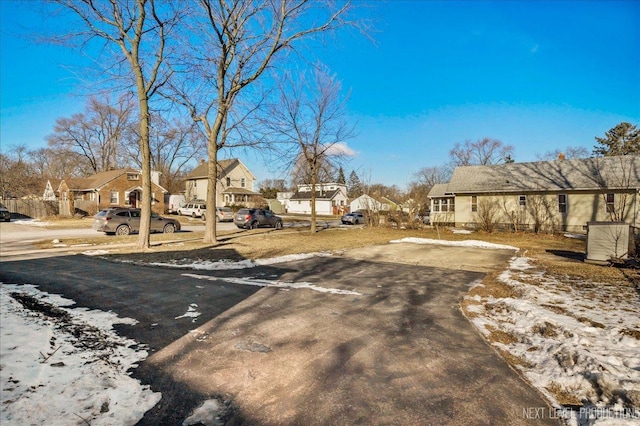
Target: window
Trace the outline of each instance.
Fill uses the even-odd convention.
[[[124,196],[124,205],[126,206],[130,206],[131,204],[130,195],[129,197],[130,192],[129,191],[125,191]]]
[[[241,187],[244,188],[246,187],[246,180],[245,178],[241,178]]]
[[[111,191],[110,194],[110,204],[119,204],[119,195],[118,191]]]
[[[127,176],[127,180],[132,180],[136,181],[140,179],[140,175],[136,173],[128,173]]]
[[[615,194],[613,193],[607,193],[606,195],[605,193],[606,205],[606,212],[609,213],[615,213]]]
[[[565,194],[558,194],[558,211],[561,213],[566,213],[567,211],[567,195]]]
[[[518,202],[520,207],[526,207],[526,196],[524,195],[520,195],[519,198]]]
[[[432,202],[433,202],[433,206],[432,210],[435,212],[439,212],[440,210],[440,199],[433,199]]]
[[[227,177],[226,180],[226,186],[229,187],[231,186],[231,181],[230,177]]]
[[[477,201],[477,196],[471,196],[471,211],[473,212],[477,212],[477,206],[478,208]]]

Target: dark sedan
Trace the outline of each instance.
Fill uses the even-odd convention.
[[[141,216],[141,210],[136,208],[114,207],[102,210],[94,216],[93,229],[109,234],[124,235],[139,232]],[[150,228],[151,232],[173,233],[181,229],[179,221],[171,218],[166,218],[152,212],[150,220]]]

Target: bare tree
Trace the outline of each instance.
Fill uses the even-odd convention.
[[[127,80],[128,84],[136,94],[138,103],[142,185],[142,197],[140,231],[138,241],[138,248],[150,248],[151,182],[151,171],[150,136],[149,131],[151,110],[150,103],[160,87],[165,84],[170,75],[164,72],[165,56],[170,33],[178,22],[181,16],[173,7],[184,8],[183,3],[159,2],[155,0],[112,0],[108,2],[98,2],[91,0],[53,0],[73,13],[80,21],[78,28],[85,28],[65,37],[76,37],[88,42],[93,39],[103,40],[106,50],[115,49],[113,62],[108,61],[106,66],[115,71]],[[124,71],[121,66],[127,67],[129,71]]]
[[[449,153],[451,157],[454,167],[460,166],[479,165],[488,165],[504,163],[507,161],[511,162],[514,150],[513,146],[509,145],[505,145],[497,139],[484,138],[473,142],[468,140],[463,143],[456,143]]]
[[[478,201],[477,210],[475,214],[477,222],[481,230],[491,233],[495,230],[496,226],[499,222],[499,216],[500,218],[498,203],[493,197],[489,198],[484,198],[484,197]]]
[[[49,145],[53,150],[78,153],[89,164],[91,174],[118,168],[125,166],[125,146],[127,139],[133,137],[130,133],[131,118],[133,113],[134,104],[129,96],[121,96],[115,105],[111,103],[108,95],[103,102],[93,95],[89,100],[84,113],[79,113],[67,118],[58,118],[54,126],[54,133],[47,137]]]
[[[280,87],[280,92],[276,103],[271,110],[270,129],[280,141],[291,146],[295,157],[302,160],[307,166],[309,173],[309,183],[311,187],[311,232],[316,233],[316,187],[320,173],[320,166],[334,164],[350,152],[344,141],[354,136],[354,127],[347,121],[346,106],[346,98],[342,98],[340,82],[324,70],[316,68],[310,79],[304,73],[294,78],[287,73]]]
[[[150,142],[151,164],[152,170],[160,172],[160,184],[171,193],[180,192],[184,186],[182,179],[186,174],[186,169],[193,160],[201,157],[206,151],[206,144],[192,119],[182,120],[177,117],[171,120],[162,115],[154,115],[151,121],[150,130]],[[139,144],[130,142],[129,151],[131,161],[139,167],[142,167]]]
[[[548,151],[541,155],[537,155],[537,158],[542,161],[546,161],[560,159],[576,159],[587,158],[591,155],[589,151],[584,147],[573,147],[569,146],[564,149],[556,149],[552,151]]]
[[[251,97],[248,90],[273,64],[277,57],[292,49],[297,41],[330,31],[343,24],[342,18],[349,9],[349,2],[333,10],[330,3],[308,0],[228,1],[199,0],[201,14],[199,20],[193,22],[194,34],[189,34],[188,59],[178,70],[186,77],[174,85],[175,96],[188,110],[192,118],[199,124],[208,141],[208,172],[207,207],[215,210],[218,163],[218,152],[231,144],[255,145],[259,142],[242,130],[243,126],[262,101],[258,91],[252,102],[242,103],[241,94],[247,100]],[[216,243],[216,222],[210,214],[205,223],[204,243]]]
[[[44,190],[44,183],[29,161],[27,148],[23,145],[10,147],[9,153],[0,153],[0,198],[4,199],[11,198],[17,198],[39,194]]]
[[[82,177],[91,173],[91,168],[86,159],[86,158],[76,152],[61,149],[47,148],[39,148],[35,150],[29,151],[28,155],[35,170],[43,179],[62,179],[72,177]]]
[[[316,173],[316,180],[320,182],[329,182],[334,181],[334,172],[337,171],[336,165],[327,157],[319,158],[317,164],[312,168],[302,152],[299,152],[293,163],[291,173],[291,181],[294,186],[301,184],[310,184],[314,173]]]

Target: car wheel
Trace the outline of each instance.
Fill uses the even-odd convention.
[[[205,221],[206,223],[206,214],[203,213],[201,216],[201,220]]]
[[[283,224],[282,221],[277,221],[274,226],[275,229],[278,230],[283,228]]]
[[[174,233],[175,231],[175,226],[172,224],[168,224],[164,226],[163,231],[165,233]]]
[[[196,218],[196,216],[195,212],[193,213],[192,214],[192,218]]]
[[[126,225],[121,225],[116,228],[116,235],[122,236],[123,235],[129,235],[131,231],[130,232],[130,228]]]
[[[251,224],[249,226],[250,229],[257,229],[259,224],[258,223],[257,221],[253,221],[255,222],[251,222]]]

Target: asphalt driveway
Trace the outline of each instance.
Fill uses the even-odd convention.
[[[529,419],[532,408],[549,416],[546,402],[530,387],[489,347],[462,314],[458,305],[471,284],[482,278],[487,269],[503,268],[512,251],[459,248],[393,244],[334,256],[237,271],[185,271],[120,264],[83,256],[72,256],[1,263],[0,281],[39,284],[43,291],[61,294],[76,301],[78,305],[112,311],[141,321],[135,326],[121,326],[118,332],[151,346],[153,353],[133,374],[163,393],[163,399],[139,424],[180,424],[190,411],[209,398],[223,398],[234,408],[227,420],[233,424],[469,424],[556,424],[552,419]],[[447,259],[464,259],[464,270],[429,266],[433,251]],[[196,319],[181,316],[194,303],[201,315]]]

